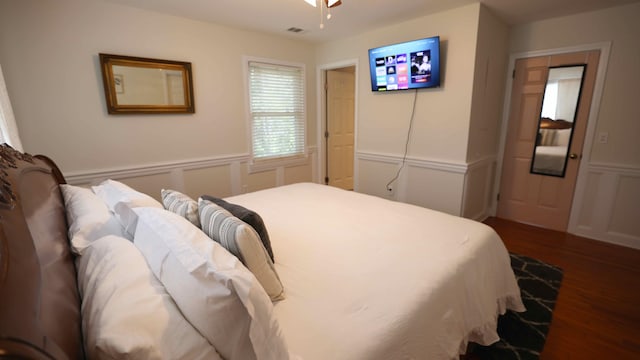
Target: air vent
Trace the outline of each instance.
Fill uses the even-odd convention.
[[[297,33],[305,32],[304,31],[304,29],[299,28],[295,27],[291,27],[287,29],[288,32]]]

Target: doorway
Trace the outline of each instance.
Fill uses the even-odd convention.
[[[587,126],[595,85],[600,55],[600,50],[586,51],[524,58],[516,60],[515,67],[501,177],[497,213],[498,217],[561,231],[567,231]],[[563,94],[564,87],[558,91],[557,82],[554,77],[555,69],[565,69],[582,70],[575,102],[571,115],[567,115],[565,110],[560,111],[566,119],[548,117],[543,110],[550,103],[545,99],[551,97],[553,92]],[[557,89],[552,90],[554,81]]]
[[[348,190],[354,190],[355,107],[355,77],[356,66],[347,66],[338,68],[326,69],[325,74],[325,104],[324,139],[323,143],[325,152],[324,180],[325,184]]]

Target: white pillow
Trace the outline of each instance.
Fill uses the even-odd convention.
[[[553,146],[555,143],[556,134],[556,130],[552,129],[540,129],[539,133],[541,137],[538,145],[543,146]]]
[[[162,203],[166,209],[179,215],[184,217],[196,226],[200,228],[200,223],[198,209],[198,202],[183,193],[174,190],[162,189],[161,192]]]
[[[272,359],[276,360],[289,359],[287,347],[278,322],[273,313],[273,304],[252,273],[245,268],[238,259],[184,218],[167,210],[152,208],[136,208],[132,210],[139,216],[134,240],[134,244],[141,250],[154,274],[159,278],[184,315],[219,352],[225,359]]]
[[[123,236],[124,230],[119,222],[101,199],[90,190],[90,189],[61,183],[60,187],[64,200],[68,225],[68,236],[71,242],[72,251],[77,254],[81,254],[84,248],[94,241],[106,235],[112,235]]]
[[[109,179],[104,181],[99,185],[92,187],[93,192],[101,198],[110,210],[116,214],[116,218],[119,220],[126,232],[126,237],[132,240],[135,232],[135,227],[137,218],[131,209],[138,207],[152,207],[163,208],[162,204],[148,195],[137,191],[126,185],[120,182]]]
[[[115,236],[108,236],[97,240],[86,248],[83,256],[77,258],[78,282],[82,300],[83,333],[85,337],[85,349],[89,359],[222,359],[215,349],[182,315],[174,302],[162,285],[152,273],[140,251],[129,240]]]
[[[241,260],[246,267],[253,273],[273,301],[284,299],[284,289],[273,263],[259,236],[254,228],[235,217],[225,209],[210,201],[201,198],[198,200],[201,228],[212,239],[219,243],[230,252]]]
[[[559,129],[556,134],[555,143],[554,145],[559,146],[568,146],[572,130],[573,129]]]
[[[123,183],[109,179],[104,181],[100,184],[91,188],[106,204],[109,209],[113,211],[117,202],[127,202],[133,204],[138,207],[144,206],[155,207],[163,207],[162,204],[148,195],[135,190]]]

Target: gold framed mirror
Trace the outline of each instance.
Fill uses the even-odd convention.
[[[566,165],[569,157],[573,158],[578,155],[569,153],[578,105],[583,84],[586,65],[581,64],[566,66],[550,67],[546,84],[537,131],[537,136],[532,159],[530,172],[534,174],[561,177],[565,177]]]
[[[169,113],[195,113],[193,94],[191,63],[184,62],[99,53],[107,109],[109,114],[146,114]]]

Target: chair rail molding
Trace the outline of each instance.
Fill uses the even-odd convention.
[[[469,165],[470,164],[450,161],[428,159],[420,157],[411,157],[409,156],[404,159],[405,164],[416,167],[443,171],[460,174],[466,173]],[[403,156],[383,153],[360,151],[356,151],[356,158],[359,160],[365,160],[381,162],[401,165],[403,161]]]
[[[212,171],[217,168],[227,167],[223,172],[211,173],[207,176],[217,176],[209,180],[216,180],[220,184],[226,184],[229,195],[236,195],[250,191],[250,184],[252,176],[260,176],[259,172],[251,171],[250,167],[251,157],[249,153],[232,154],[172,161],[151,163],[115,168],[92,169],[84,171],[64,172],[65,178],[70,185],[88,186],[95,185],[107,179],[113,179],[123,181],[139,181],[146,176],[157,176],[164,177],[158,185],[180,191],[185,191],[192,187],[187,185],[188,179],[193,186],[194,180],[193,174],[201,170]],[[308,181],[316,181],[317,175],[314,170],[317,163],[317,146],[308,146],[303,160],[288,164],[284,164],[264,171],[274,173],[272,180],[263,177],[261,187],[272,187],[285,185],[287,170],[300,166],[309,166]],[[140,191],[150,191],[155,193],[153,188],[145,189],[140,186]],[[200,183],[208,181],[200,179]]]
[[[112,168],[96,169],[64,173],[65,178],[69,184],[96,184],[105,179],[117,179],[137,177],[167,173],[177,169],[188,170],[228,165],[235,163],[249,162],[251,156],[247,153],[227,155],[165,162],[150,163],[132,166]]]

